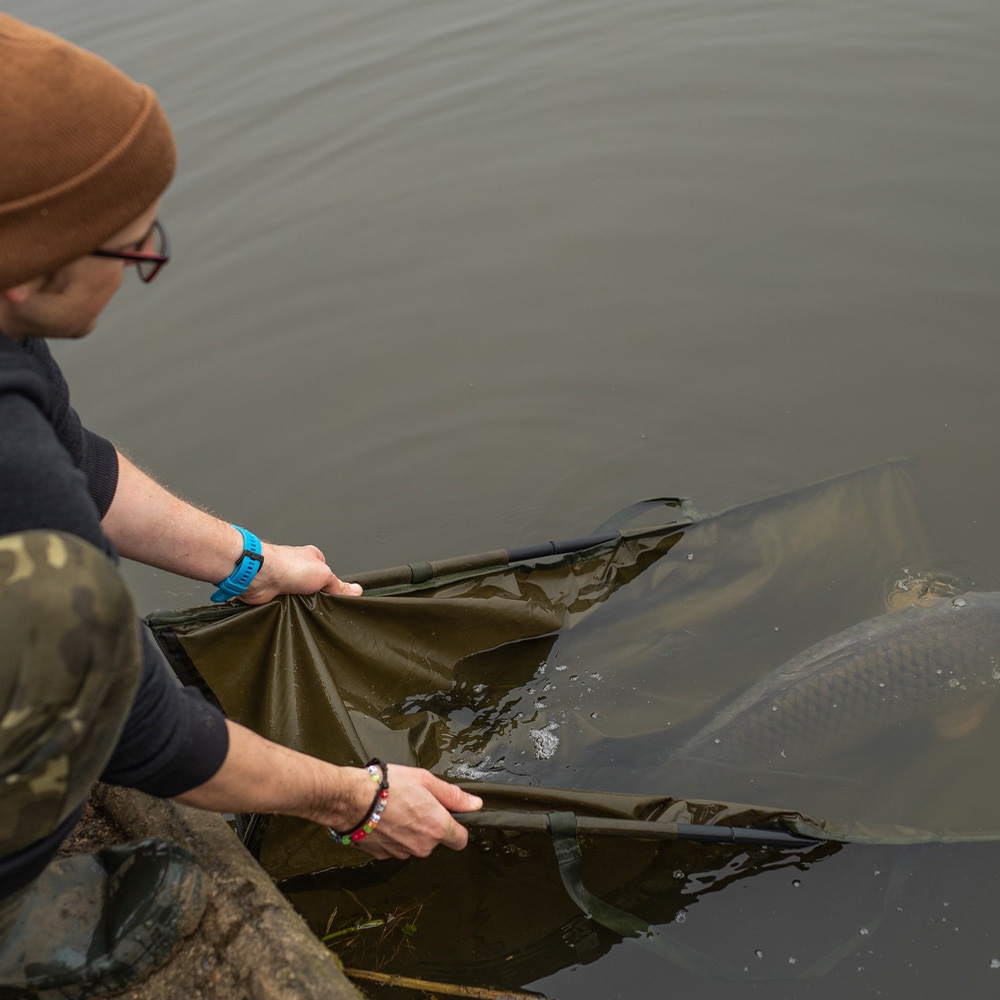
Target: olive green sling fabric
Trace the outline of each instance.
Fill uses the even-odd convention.
[[[867,731],[845,716],[844,741],[805,759],[790,746],[766,756],[746,752],[746,741],[698,737],[802,652],[902,606],[959,590],[1000,590],[985,579],[950,579],[943,570],[906,464],[891,463],[710,516],[676,500],[636,506],[597,528],[598,542],[495,552],[363,574],[363,598],[287,597],[253,608],[235,604],[154,615],[147,622],[180,678],[201,685],[231,717],[280,742],[341,764],[372,758],[424,766],[483,795],[485,812],[466,819],[473,833],[468,851],[439,851],[417,863],[365,864],[361,853],[333,845],[321,827],[283,817],[251,818],[244,837],[308,921],[348,962],[447,978],[459,968],[467,981],[518,985],[570,963],[585,965],[625,936],[696,975],[754,979],[760,970],[741,955],[795,920],[820,918],[792,908],[773,934],[752,922],[741,939],[700,952],[664,927],[700,897],[761,871],[800,868],[839,852],[843,841],[866,842],[866,863],[883,872],[860,907],[867,929],[896,908],[914,863],[933,871],[944,841],[997,839],[1000,813],[975,761],[995,759],[994,686],[975,687],[944,716],[943,737],[924,715]],[[851,948],[857,929],[830,912],[824,942],[786,971],[793,979],[821,974]],[[785,839],[780,849],[738,842],[742,831]],[[857,702],[823,690],[817,702],[834,713]],[[891,702],[897,695],[881,681],[864,696]],[[453,945],[456,926],[476,929],[459,954]],[[943,661],[935,670],[964,692],[966,686]],[[705,846],[702,830],[737,843]],[[408,940],[419,926],[418,952]]]
[[[582,816],[769,826],[826,837],[899,841],[956,835],[945,820],[934,831],[894,817],[816,813],[788,795],[815,786],[814,774],[791,775],[773,800],[756,796],[768,783],[742,773],[738,760],[699,776],[670,769],[676,751],[732,694],[820,638],[884,611],[897,578],[935,567],[935,556],[906,465],[891,463],[709,517],[673,503],[652,508],[661,526],[612,527],[611,540],[571,553],[500,566],[504,552],[438,565],[445,575],[406,585],[395,572],[382,590],[370,573],[363,598],[286,597],[257,608],[235,605],[151,616],[148,623],[180,676],[204,685],[232,718],[279,742],[338,763],[360,763],[372,756],[422,766],[476,788],[491,809],[572,810]],[[293,877],[352,861],[353,854],[330,844],[323,830],[296,820],[274,818],[263,837],[260,860],[275,878]]]

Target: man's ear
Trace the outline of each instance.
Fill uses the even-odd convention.
[[[45,280],[44,277],[38,277],[14,286],[0,290],[0,299],[9,304],[14,306],[21,305],[25,302],[41,287]]]

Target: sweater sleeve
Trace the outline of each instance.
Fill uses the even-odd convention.
[[[193,687],[180,687],[161,659],[147,630],[143,628],[143,674],[141,683],[118,745],[102,777],[104,782],[136,788],[158,797],[172,797],[194,788],[211,778],[221,767],[228,750],[228,732],[222,714]]]
[[[39,529],[50,529],[76,535],[102,550],[113,559],[113,548],[101,530],[98,511],[89,494],[87,480],[55,435],[44,415],[29,397],[16,393],[1,393],[0,398],[0,534]]]
[[[144,628],[141,682],[123,732],[106,772],[107,781],[133,786],[160,796],[173,796],[203,783],[220,768],[228,748],[228,734],[223,716],[194,689],[179,687]],[[62,531],[83,538],[117,561],[113,547],[101,530],[99,512],[88,486],[87,479],[55,434],[51,423],[32,399],[32,393],[0,392],[0,535],[35,529]]]
[[[117,487],[119,470],[117,449],[110,441],[82,427],[82,442],[79,467],[84,474],[88,485],[88,491],[97,508],[99,516],[103,519],[111,504]],[[76,417],[75,409],[70,411]]]
[[[68,452],[73,463],[85,476],[88,491],[102,520],[109,508],[116,490],[118,478],[118,455],[114,445],[106,439],[85,428],[70,401],[69,387],[62,372],[43,339],[30,338],[22,343],[24,354],[31,358],[43,376],[46,389],[47,416],[58,439]]]

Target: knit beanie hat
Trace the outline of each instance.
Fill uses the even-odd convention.
[[[100,58],[56,36],[0,12],[0,290],[49,273],[95,249],[142,214],[164,190],[172,178],[176,156],[172,132],[154,93]]]

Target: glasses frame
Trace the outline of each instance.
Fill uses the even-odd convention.
[[[166,231],[160,221],[156,219],[147,235],[142,242],[146,241],[155,231],[159,236],[161,249],[159,253],[148,251],[134,250],[116,250],[98,249],[90,252],[90,256],[120,260],[135,264],[137,273],[141,281],[147,284],[153,281],[162,268],[170,261],[169,243]],[[144,273],[142,265],[152,265],[151,269]]]

